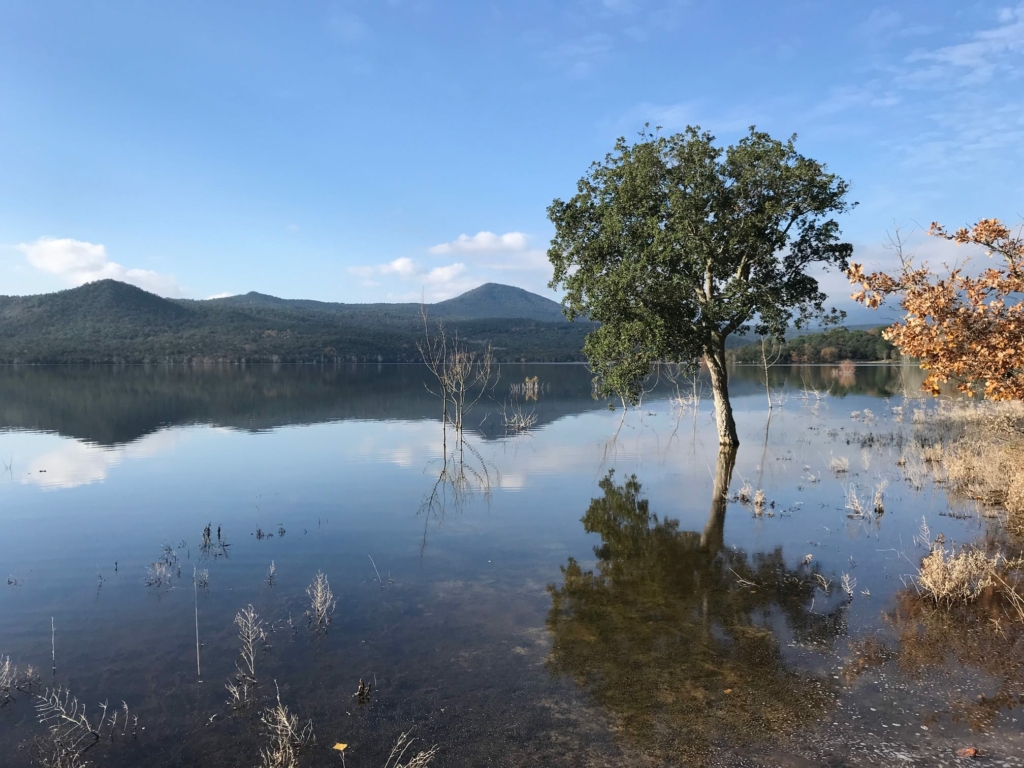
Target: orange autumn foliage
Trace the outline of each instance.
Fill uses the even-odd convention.
[[[951,234],[941,225],[933,222],[928,234],[958,243],[983,246],[989,257],[999,256],[1005,264],[988,268],[975,278],[965,273],[965,263],[942,274],[931,271],[925,263],[918,267],[903,259],[902,274],[892,275],[882,272],[865,274],[860,264],[852,264],[846,276],[861,289],[850,297],[870,308],[878,308],[887,296],[899,295],[905,318],[882,332],[884,337],[896,345],[902,353],[919,359],[922,368],[930,372],[922,387],[938,395],[940,383],[954,379],[961,392],[980,393],[992,400],[1024,400],[1024,240],[996,219],[985,219]]]

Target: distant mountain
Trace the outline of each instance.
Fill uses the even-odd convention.
[[[5,333],[14,330],[47,327],[76,322],[84,316],[100,315],[109,322],[167,325],[176,323],[188,315],[188,311],[178,303],[160,297],[128,284],[112,280],[104,280],[56,293],[22,297],[0,297],[0,327]]]
[[[544,322],[566,322],[560,303],[516,287],[493,283],[487,283],[457,297],[440,302],[431,307],[431,312],[441,316],[471,319],[490,318],[527,318]]]
[[[428,305],[430,317],[455,319],[519,318],[545,322],[566,321],[559,303],[517,287],[493,283],[488,283],[454,298]],[[295,309],[341,313],[384,313],[402,316],[419,316],[420,307],[418,303],[347,304],[306,300],[283,299],[255,292],[205,301],[209,303],[223,306]]]
[[[416,345],[423,331],[419,304],[350,304],[284,299],[257,293],[200,301],[166,299],[110,279],[55,293],[23,297],[0,297],[0,362],[64,363],[69,362],[275,361],[290,362],[411,362],[420,360]],[[566,322],[556,302],[510,286],[489,284],[454,299],[427,306],[430,317],[447,321],[466,343],[477,347],[491,345],[500,361],[582,361],[581,345],[592,324]]]

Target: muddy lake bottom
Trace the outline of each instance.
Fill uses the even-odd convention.
[[[267,738],[259,714],[279,698],[302,722],[312,719],[316,742],[299,753],[301,766],[383,766],[399,734],[411,731],[417,749],[438,745],[435,766],[956,765],[958,749],[974,747],[989,765],[1024,766],[1021,709],[1024,662],[1016,636],[954,621],[915,602],[912,577],[923,556],[922,529],[961,544],[989,538],[999,523],[988,510],[948,497],[916,450],[915,434],[935,405],[915,393],[920,376],[897,366],[859,366],[852,377],[828,367],[777,367],[771,371],[772,413],[758,368],[735,368],[730,382],[742,446],[733,457],[719,452],[710,397],[683,404],[665,381],[629,412],[593,395],[588,370],[576,365],[502,366],[501,381],[473,412],[462,443],[444,431],[420,366],[0,368],[0,657],[39,677],[0,708],[0,765],[28,766],[47,737],[33,698],[60,685],[96,715],[100,701],[138,720],[126,731],[122,721],[84,756],[97,766],[255,766]],[[229,707],[225,683],[239,680],[238,612],[251,604],[263,623],[249,708]],[[311,627],[307,588],[319,571],[328,577],[334,600],[329,626]],[[536,417],[529,432],[507,435],[501,416],[511,404]],[[509,388],[535,375],[539,388],[526,399]],[[355,696],[360,681],[373,685],[368,697]],[[206,571],[208,583],[196,589],[193,575]]]

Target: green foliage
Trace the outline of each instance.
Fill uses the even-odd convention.
[[[416,343],[423,331],[418,304],[353,305],[287,300],[255,294],[210,301],[171,301],[123,283],[107,280],[52,294],[23,297],[0,297],[0,363],[280,362],[421,362]],[[561,317],[557,303],[507,286],[486,286],[485,300],[472,296],[460,303],[461,297],[430,307],[432,318],[446,319],[452,332],[471,347],[491,344],[498,362],[523,361],[565,362],[582,360],[581,348],[588,328],[577,328],[562,318],[554,322],[537,318]],[[496,316],[472,317],[487,305]],[[525,317],[508,316],[521,311]]]
[[[898,358],[898,350],[877,332],[853,330],[838,328],[819,333],[808,334],[789,339],[776,349],[779,353],[778,363],[835,363],[843,360],[864,361],[878,361]],[[762,349],[759,342],[727,351],[729,362],[761,364],[762,360]]]
[[[807,269],[815,267],[846,269],[852,246],[839,241],[839,227],[828,215],[848,210],[847,183],[795,150],[795,137],[784,143],[754,129],[736,145],[720,150],[711,135],[693,127],[669,137],[646,133],[633,145],[619,138],[614,151],[589,169],[570,201],[555,200],[547,212],[557,231],[547,255],[555,268],[551,286],[566,289],[564,304],[568,318],[584,317],[601,324],[588,335],[584,350],[606,391],[635,401],[653,362],[660,360],[688,362],[703,356],[721,356],[726,336],[749,331],[781,338],[792,320],[799,324],[811,317],[825,317],[825,295]]]

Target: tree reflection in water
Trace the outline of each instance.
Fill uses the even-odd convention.
[[[835,697],[830,679],[791,668],[783,657],[773,624],[781,617],[799,641],[831,642],[844,628],[845,603],[835,604],[831,613],[812,613],[816,589],[822,602],[816,568],[787,568],[780,549],[752,555],[722,546],[728,489],[735,461],[735,450],[723,449],[718,460],[710,516],[703,532],[681,531],[677,520],[662,520],[652,514],[635,475],[618,484],[612,470],[599,484],[604,496],[593,499],[582,520],[586,531],[601,535],[595,571],[584,571],[572,557],[562,569],[564,584],[548,586],[552,602],[547,624],[554,641],[548,664],[551,672],[570,676],[610,713],[627,739],[650,756],[689,764],[703,760],[719,745],[742,745],[784,734],[822,717]]]
[[[448,512],[459,514],[469,498],[478,497],[489,506],[493,486],[500,484],[501,476],[497,468],[485,459],[481,453],[460,434],[452,450],[448,451],[447,427],[443,426],[442,456],[436,480],[421,502],[418,514],[423,515],[424,529],[421,545],[421,552],[426,548],[428,528],[432,520],[440,526]],[[425,471],[430,471],[432,465],[437,466],[432,462]]]

